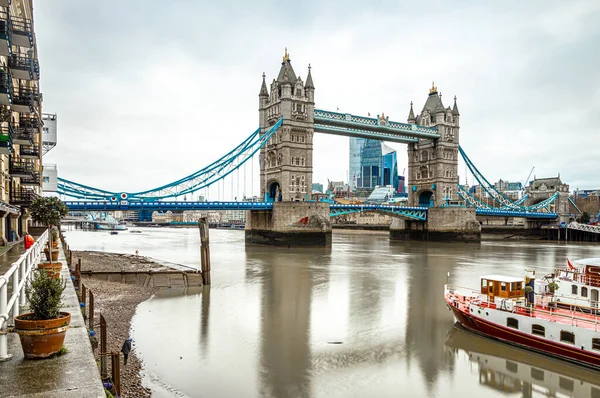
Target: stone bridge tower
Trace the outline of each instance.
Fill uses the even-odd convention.
[[[305,199],[309,199],[312,191],[312,155],[314,127],[314,88],[309,64],[308,74],[305,84],[301,78],[296,76],[286,49],[277,79],[273,80],[268,91],[264,73],[261,89],[259,95],[259,115],[261,135],[268,131],[279,119],[283,117],[283,124],[264,147],[260,151],[260,183],[262,199],[269,201],[301,201]]]
[[[443,204],[448,200],[456,199],[457,193],[458,175],[459,113],[455,96],[453,108],[445,108],[442,102],[442,96],[433,84],[421,113],[415,116],[411,101],[411,106],[408,118],[408,123],[437,127],[441,138],[433,140],[420,139],[418,143],[408,144],[408,200],[409,206],[437,207]]]

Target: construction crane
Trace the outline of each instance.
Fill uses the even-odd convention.
[[[529,174],[523,184],[522,189],[524,190],[535,168],[535,166],[530,170]]]

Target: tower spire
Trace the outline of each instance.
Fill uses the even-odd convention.
[[[261,89],[259,95],[260,96],[267,96],[268,98],[268,92],[265,80],[266,75],[263,71],[262,78],[262,82]]]
[[[429,92],[429,95],[437,94],[437,87],[435,87],[434,82],[432,82],[432,86]]]
[[[460,115],[459,112],[457,105],[457,101],[456,103],[457,98],[458,97],[454,96],[454,102],[453,109],[452,111],[453,115],[458,116]]]
[[[311,66],[309,63],[308,68],[308,75],[306,80],[305,87],[307,89],[313,89],[315,88],[313,82],[311,72]]]
[[[413,103],[411,100],[410,105],[410,110],[408,118],[408,122],[410,123],[414,123],[416,120],[413,109]]]
[[[284,55],[282,61],[282,62],[286,63],[284,62],[289,62],[290,60],[289,53],[288,55],[287,46],[285,49]]]

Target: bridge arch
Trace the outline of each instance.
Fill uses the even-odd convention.
[[[432,191],[430,190],[423,190],[418,193],[418,199],[419,207],[434,207],[434,196]]]
[[[268,182],[267,187],[267,192],[268,194],[267,201],[273,202],[276,201],[281,201],[282,199],[282,194],[281,185],[278,180],[274,179]]]

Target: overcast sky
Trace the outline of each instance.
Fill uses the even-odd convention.
[[[504,179],[524,181],[533,165],[537,177],[561,176],[572,188],[600,188],[599,118],[600,112],[600,1],[404,1],[328,1],[307,0],[290,3],[279,1],[194,1],[106,0],[99,2],[75,0],[35,1],[35,19],[45,113],[58,113],[58,145],[45,158],[44,163],[57,163],[60,177],[108,190],[132,192],[156,187],[192,173],[228,152],[258,127],[258,95],[263,71],[269,83],[278,73],[283,52],[287,46],[296,73],[305,80],[309,62],[312,66],[316,107],[361,115],[385,113],[391,120],[406,121],[410,101],[414,101],[416,112],[420,112],[434,80],[446,107],[456,94],[461,115],[461,145],[489,181]],[[348,138],[315,134],[313,182],[348,179]],[[400,174],[406,166],[406,145],[388,144],[398,151]],[[254,193],[258,193],[258,170],[255,166]],[[246,194],[251,190],[248,167]],[[459,166],[459,174],[464,182],[464,166]],[[216,189],[211,189],[210,199],[217,199]]]

